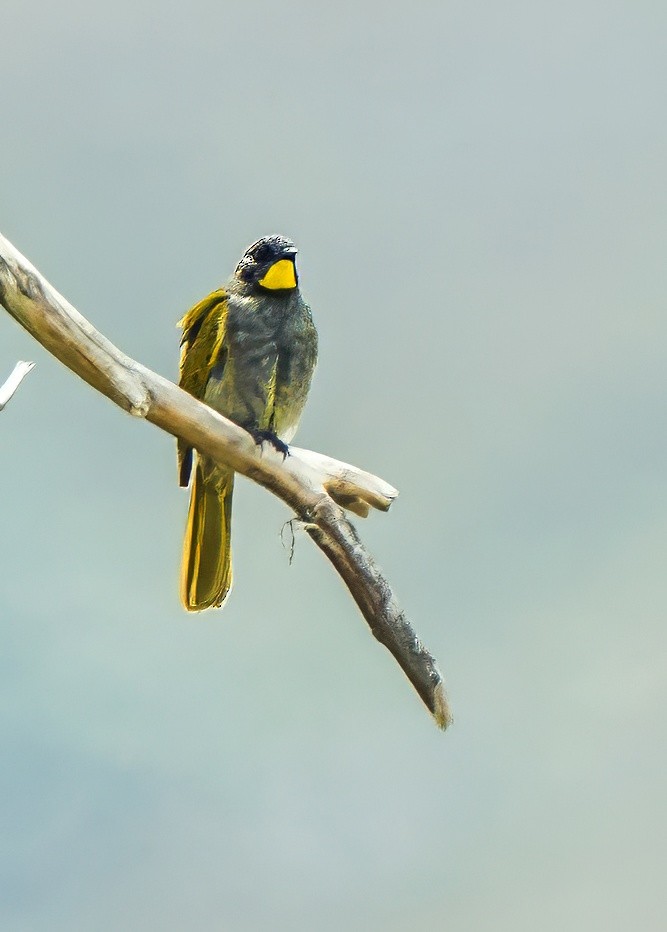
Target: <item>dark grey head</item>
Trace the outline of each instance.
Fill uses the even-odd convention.
[[[235,276],[242,281],[269,290],[289,290],[297,287],[298,280],[295,264],[297,249],[293,241],[284,236],[277,234],[262,238],[249,247],[236,268]]]

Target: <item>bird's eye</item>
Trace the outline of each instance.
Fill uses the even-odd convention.
[[[270,258],[272,252],[271,247],[267,244],[260,244],[255,251],[255,257],[256,261],[263,262]]]

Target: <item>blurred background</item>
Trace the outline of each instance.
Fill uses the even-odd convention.
[[[666,7],[656,2],[339,2],[66,2],[3,0],[0,228],[80,311],[127,353],[172,379],[177,373],[179,316],[230,274],[246,246],[264,233],[285,232],[299,243],[301,282],[320,331],[320,363],[297,443],[372,470],[402,490],[392,512],[356,522],[446,677],[456,724],[440,735],[391,656],[375,641],[328,563],[302,535],[291,568],[279,534],[288,510],[263,490],[239,479],[234,512],[235,589],[224,611],[189,618],[176,598],[187,494],[178,488],[172,439],[123,413],[68,372],[5,315],[0,316],[0,382],[20,357],[38,364],[0,418],[2,512],[0,604],[0,927],[4,930],[383,930],[656,930],[666,928],[665,874],[667,443],[665,435]]]

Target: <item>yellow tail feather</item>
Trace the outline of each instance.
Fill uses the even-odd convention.
[[[231,589],[232,583],[231,548],[231,511],[234,475],[233,471],[218,468],[211,470],[205,462],[198,461],[194,473],[183,550],[181,573],[181,600],[187,611],[198,611],[223,604]]]

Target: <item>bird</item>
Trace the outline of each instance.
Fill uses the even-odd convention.
[[[229,281],[193,306],[178,323],[182,330],[179,386],[252,434],[257,444],[269,442],[286,457],[306,401],[318,356],[318,338],[310,308],[301,295],[296,264],[297,249],[292,239],[277,233],[257,240],[246,250]],[[231,513],[235,471],[199,453],[182,440],[178,441],[179,485],[185,487],[192,483],[181,565],[180,595],[184,609],[193,612],[224,605],[232,586],[231,537]]]

